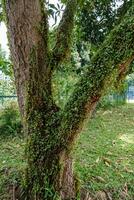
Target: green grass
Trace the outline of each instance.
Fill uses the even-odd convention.
[[[78,143],[75,150],[75,168],[83,185],[87,188],[94,193],[97,191],[112,191],[114,199],[117,200],[119,199],[119,195],[125,191],[127,196],[126,199],[134,200],[134,105],[125,105],[105,110],[99,110],[97,113],[95,118],[91,119],[84,129],[83,132],[78,140]]]
[[[75,162],[74,166],[79,178],[80,178],[81,182],[87,189],[93,193],[96,193],[96,191],[108,191],[112,192],[112,196],[113,200],[120,200],[120,194],[124,192],[127,194],[126,199],[134,200],[134,105],[125,105],[123,106],[115,107],[108,110],[99,110],[94,118],[89,121],[85,127],[77,143],[74,153]],[[24,150],[25,141],[20,137],[8,137],[4,138],[1,135],[0,144],[0,200],[6,199],[6,193],[4,189],[4,185],[12,184],[15,183],[18,176],[18,171],[22,171],[25,167]]]
[[[3,138],[3,135],[0,140],[0,200],[5,200],[9,199],[8,195],[8,191],[10,191],[10,187],[11,187],[17,183],[20,176],[20,172],[22,172],[24,168],[25,164],[24,159],[24,146],[25,144],[23,139],[18,137],[9,137]]]

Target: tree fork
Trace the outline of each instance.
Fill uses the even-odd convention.
[[[9,42],[10,44],[11,54],[13,63],[20,109],[22,114],[25,118],[27,125],[28,136],[27,143],[27,159],[28,165],[26,177],[26,190],[27,200],[44,200],[55,199],[60,195],[62,200],[73,199],[77,199],[75,183],[72,166],[72,160],[70,157],[70,153],[73,143],[76,139],[77,134],[79,134],[86,118],[91,114],[104,91],[113,81],[111,78],[115,73],[118,78],[119,73],[118,69],[125,64],[125,71],[133,59],[134,51],[134,4],[130,9],[121,23],[112,31],[96,54],[91,60],[91,64],[76,85],[74,91],[64,109],[60,110],[55,104],[51,92],[51,78],[50,74],[56,69],[59,64],[65,60],[70,46],[66,42],[71,40],[70,36],[72,32],[77,2],[76,0],[69,0],[62,20],[59,26],[56,44],[51,54],[48,45],[48,38],[47,15],[43,6],[42,1],[36,0],[5,0],[7,19],[8,31],[10,38]],[[68,41],[63,41],[65,37]]]

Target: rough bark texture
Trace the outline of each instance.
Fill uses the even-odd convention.
[[[11,54],[14,66],[14,71],[16,83],[17,91],[19,102],[19,106],[21,110],[22,116],[24,113],[25,107],[26,91],[26,87],[27,81],[32,78],[29,75],[32,61],[29,59],[35,59],[30,57],[31,53],[32,55],[33,48],[37,47],[37,54],[39,62],[38,70],[41,72],[46,73],[45,65],[44,64],[46,61],[48,55],[47,48],[47,33],[45,30],[45,35],[43,30],[41,30],[42,28],[42,24],[45,24],[44,28],[47,28],[47,19],[43,16],[46,15],[42,12],[41,7],[41,3],[37,0],[27,0],[29,1],[21,0],[7,0],[6,3],[7,22],[8,28],[9,39]]]
[[[64,167],[63,171],[61,175],[61,199],[76,199],[76,195],[75,180],[73,172],[73,165],[72,158],[67,156],[65,156],[64,161]]]
[[[5,5],[7,16],[7,22],[11,53],[13,63],[20,109],[27,128],[27,160],[28,166],[26,171],[25,192],[27,200],[55,200],[60,196],[62,200],[73,200],[77,199],[76,182],[73,173],[72,160],[70,157],[70,152],[77,135],[79,134],[83,126],[85,119],[91,115],[97,103],[105,90],[113,81],[113,75],[117,77],[124,74],[134,57],[134,6],[129,10],[121,23],[111,33],[91,61],[91,66],[89,66],[75,87],[74,91],[64,109],[60,110],[55,104],[51,91],[52,72],[59,64],[64,61],[68,54],[71,38],[71,34],[73,27],[75,13],[77,5],[77,0],[69,0],[57,32],[57,37],[55,46],[51,53],[48,47],[48,36],[47,15],[42,0],[5,0]],[[87,195],[84,199],[88,199]]]

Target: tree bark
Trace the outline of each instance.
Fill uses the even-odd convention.
[[[63,110],[57,107],[53,99],[51,88],[52,74],[59,64],[66,59],[70,46],[71,36],[77,4],[77,0],[69,0],[58,29],[56,43],[54,49],[50,51],[48,43],[48,35],[47,14],[42,0],[5,0],[10,48],[13,63],[18,97],[20,109],[27,128],[27,141],[26,152],[28,166],[26,171],[25,192],[27,200],[55,200],[60,196],[62,200],[73,200],[77,199],[77,194],[76,181],[74,177],[72,160],[70,154],[73,144],[81,130],[85,121],[92,113],[96,105],[103,93],[106,89],[120,73],[127,70],[127,68],[134,58],[134,10],[133,6],[128,12],[121,23],[111,33],[91,61],[91,65],[87,67],[79,82],[77,83],[73,93]]]
[[[31,79],[30,75],[30,71],[32,67],[32,62],[34,62],[34,55],[32,59],[32,53],[36,47],[36,51],[35,53],[38,60],[37,61],[39,65],[37,70],[40,70],[40,75],[42,71],[43,77],[46,73],[46,61],[48,58],[48,46],[47,39],[48,41],[47,32],[47,25],[47,18],[45,12],[46,11],[42,11],[41,4],[39,0],[17,0],[19,1],[13,0],[5,0],[6,11],[7,15],[7,24],[8,28],[9,40],[11,55],[14,67],[14,72],[17,90],[17,93],[20,110],[22,115],[24,116],[26,104],[27,83]],[[42,77],[37,77],[40,78]]]
[[[61,189],[60,193],[61,199],[65,200],[69,199],[73,199],[75,200],[77,196],[76,186],[75,179],[73,171],[73,161],[71,157],[71,156],[66,154],[64,157],[64,166],[63,170],[61,174]]]

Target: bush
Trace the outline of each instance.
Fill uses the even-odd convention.
[[[16,134],[21,132],[21,127],[22,129],[21,123],[18,107],[16,102],[10,102],[10,104],[8,104],[8,105],[1,109],[0,114],[0,135],[7,136],[13,135],[15,136]]]
[[[115,93],[114,94],[105,96],[101,98],[101,99],[97,107],[97,108],[110,109],[108,108],[124,105],[126,102],[126,95],[125,93],[121,94]]]

